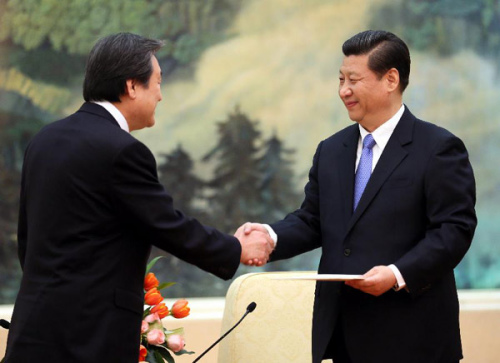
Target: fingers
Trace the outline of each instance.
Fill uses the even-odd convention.
[[[265,260],[261,260],[255,259],[253,261],[253,265],[258,267],[263,266],[267,263],[267,257]]]
[[[256,258],[255,259],[251,259],[242,263],[248,266],[262,266],[267,262],[263,262]]]
[[[375,285],[377,282],[377,267],[374,267],[363,275],[363,279],[359,280],[352,280],[346,281],[346,284],[352,287],[359,289],[368,288]]]
[[[261,259],[256,258],[255,259],[251,259],[246,261],[242,261],[240,262],[247,266],[252,266],[259,267],[263,266],[267,263],[267,259],[259,260]]]
[[[354,288],[374,296],[379,296],[386,292],[393,287],[396,282],[394,274],[390,268],[386,266],[376,266],[362,276],[365,278],[362,280],[356,280],[346,281],[346,285]]]
[[[262,224],[256,223],[247,222],[242,226],[245,234],[247,235],[251,233],[253,231],[259,231],[265,233],[267,233],[267,230]]]
[[[247,235],[254,231],[259,231],[264,233],[268,233],[267,229],[261,224],[257,223],[246,222],[237,229],[234,235],[235,237],[239,238],[243,235]]]

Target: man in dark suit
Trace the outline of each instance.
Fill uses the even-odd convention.
[[[239,228],[238,233],[267,229],[277,235],[277,245],[270,260],[288,258],[316,248],[322,248],[319,274],[364,274],[364,280],[341,282],[319,281],[316,287],[313,318],[312,359],[314,363],[330,358],[336,363],[457,363],[462,357],[459,323],[459,307],[453,270],[467,252],[472,240],[477,221],[475,214],[475,180],[466,149],[462,141],[444,129],[416,118],[402,102],[402,94],[409,82],[410,56],[406,44],[392,33],[381,31],[368,31],[357,34],[343,44],[344,59],[339,72],[339,94],[351,119],[357,123],[340,131],[319,144],[313,162],[301,207],[281,221],[271,225],[247,224]]]
[[[146,265],[152,244],[223,279],[231,279],[241,262],[261,264],[267,260],[272,242],[265,233],[250,239],[233,237],[206,226],[174,209],[172,199],[158,181],[155,159],[147,147],[130,135],[129,131],[154,126],[156,105],[161,99],[161,69],[154,54],[162,46],[162,42],[127,33],[122,33],[103,38],[95,45],[88,58],[83,92],[86,103],[75,114],[46,126],[31,141],[26,151],[23,170],[18,237],[20,262],[23,269],[23,278],[15,306],[7,344],[6,363],[23,363],[33,361],[57,363],[88,363],[99,362],[134,363],[138,362],[140,331],[143,309],[143,282]]]

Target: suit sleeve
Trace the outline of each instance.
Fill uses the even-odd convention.
[[[310,251],[321,246],[321,238],[319,208],[319,186],[318,179],[319,157],[321,151],[322,143],[320,143],[313,158],[313,164],[309,173],[309,180],[305,187],[305,198],[300,208],[286,216],[284,220],[270,225],[278,236],[278,242],[276,248],[271,256],[271,261],[285,259]]]
[[[424,182],[427,220],[427,228],[424,238],[395,264],[401,272],[412,295],[416,296],[428,289],[435,280],[451,272],[461,260],[470,247],[477,222],[475,211],[475,180],[466,149],[462,141],[453,136],[449,136],[436,147],[429,160]]]
[[[212,228],[204,226],[194,219],[189,217],[174,209],[172,198],[165,190],[158,180],[156,172],[156,163],[149,149],[140,142],[135,142],[127,147],[117,156],[113,165],[111,176],[114,199],[123,220],[127,221],[128,226],[138,234],[140,238],[166,251],[187,262],[195,265],[223,279],[229,279],[233,277],[240,263],[241,245],[236,238],[222,233]]]

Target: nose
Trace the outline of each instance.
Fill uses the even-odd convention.
[[[343,82],[345,83],[339,85],[339,96],[342,98],[348,97],[348,96],[352,95],[352,91],[347,82]]]

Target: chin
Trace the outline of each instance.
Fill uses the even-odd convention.
[[[350,121],[357,122],[359,123],[361,119],[361,118],[354,115],[349,114],[349,118],[352,120]]]

